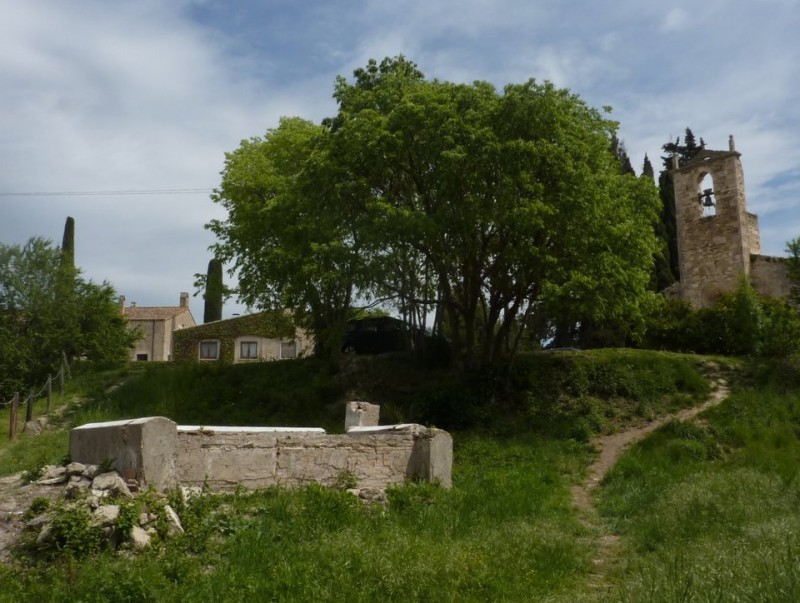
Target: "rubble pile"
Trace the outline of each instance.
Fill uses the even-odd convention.
[[[97,466],[72,462],[65,466],[46,466],[36,484],[63,487],[63,497],[53,502],[43,498],[35,500],[26,515],[24,541],[27,548],[38,551],[90,548],[125,548],[141,550],[150,546],[153,538],[168,538],[183,532],[180,519],[163,494],[152,490],[141,491],[136,480],[124,480],[116,471],[105,471]]]

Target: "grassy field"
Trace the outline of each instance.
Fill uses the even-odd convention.
[[[338,373],[312,361],[240,367],[170,367],[126,375],[123,386],[108,392],[113,375],[94,376],[81,386],[82,407],[65,418],[66,424],[159,413],[189,424],[302,424],[341,429],[344,399],[361,396],[381,402],[390,420],[417,420],[454,430],[454,488],[447,492],[426,484],[411,484],[391,490],[387,506],[366,506],[345,492],[315,486],[292,492],[273,490],[206,497],[178,509],[188,533],[135,557],[104,552],[89,559],[60,558],[46,563],[30,560],[0,567],[0,601],[769,601],[800,601],[800,481],[800,376],[789,364],[742,367],[729,400],[691,424],[670,423],[631,450],[608,476],[596,496],[601,519],[589,522],[570,506],[570,488],[581,480],[593,456],[587,438],[597,432],[611,432],[701,400],[710,391],[699,358],[649,352],[605,351],[522,356],[510,370],[458,378],[444,371],[425,372],[392,358],[358,359]],[[0,447],[0,474],[20,470],[66,453],[66,439],[50,434]],[[608,554],[605,574],[598,581],[593,559]],[[609,533],[619,536],[616,546],[606,551],[600,543]]]
[[[624,539],[626,550],[616,570],[609,601],[800,601],[800,398],[796,370],[786,366],[763,366],[752,369],[750,384],[736,389],[725,404],[708,412],[703,421],[695,424],[671,423],[630,451],[607,477],[600,500],[600,509],[612,530]]]

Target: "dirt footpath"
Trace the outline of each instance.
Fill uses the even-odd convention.
[[[714,390],[706,401],[700,405],[667,415],[642,426],[632,428],[613,434],[594,438],[591,443],[598,452],[598,456],[590,468],[586,481],[571,488],[572,505],[580,512],[582,522],[595,533],[596,543],[595,557],[593,560],[594,570],[589,577],[589,586],[600,594],[606,587],[605,576],[609,566],[618,555],[619,537],[609,532],[600,519],[592,501],[591,494],[629,446],[643,439],[649,434],[672,420],[685,421],[691,420],[704,411],[721,403],[729,394],[728,382],[718,375],[712,378]]]
[[[57,498],[63,493],[63,488],[50,485],[25,484],[21,473],[9,476],[0,477],[0,563],[7,561],[10,548],[16,541],[23,529],[22,515],[29,508],[31,503],[35,498],[44,497],[51,499]]]
[[[673,420],[684,421],[690,420],[709,408],[717,405],[728,396],[729,390],[726,381],[722,378],[717,378],[714,382],[714,390],[710,397],[701,405],[683,410],[677,413],[664,416],[645,425],[609,435],[596,437],[590,443],[599,453],[597,458],[590,468],[588,476],[584,483],[575,486],[572,490],[572,501],[574,506],[581,510],[590,510],[592,506],[589,493],[598,485],[628,447],[641,440],[660,427]]]

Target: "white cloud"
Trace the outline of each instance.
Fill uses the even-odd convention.
[[[210,188],[217,184],[225,151],[277,124],[279,115],[299,115],[316,121],[336,110],[331,95],[335,74],[348,76],[369,59],[406,53],[428,76],[455,81],[489,80],[499,87],[533,77],[569,87],[594,106],[612,105],[634,166],[639,170],[645,151],[659,170],[660,145],[690,126],[714,148],[726,148],[728,134],[735,134],[743,159],[751,209],[762,213],[762,229],[768,234],[800,223],[792,184],[776,184],[775,175],[800,172],[800,126],[795,109],[800,101],[800,13],[797,0],[774,0],[757,3],[677,0],[672,7],[626,0],[611,3],[504,0],[468,0],[456,5],[451,2],[309,0],[298,6],[290,2],[228,4],[217,0],[145,1],[93,0],[19,2],[0,0],[0,191]],[[191,284],[193,273],[204,271],[212,238],[201,226],[221,212],[204,195],[20,199],[0,196],[0,241],[20,242],[37,233],[59,240],[66,215],[77,217],[79,259],[91,277],[109,279],[127,295],[135,288],[139,303],[168,303]]]
[[[661,27],[663,31],[668,32],[680,31],[686,29],[689,22],[689,14],[685,9],[679,7],[669,10],[665,16]]]

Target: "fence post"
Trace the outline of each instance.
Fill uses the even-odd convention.
[[[19,393],[15,391],[12,401],[10,416],[9,439],[12,442],[16,437],[16,430],[17,414],[19,399]]]
[[[27,406],[26,411],[26,420],[25,418],[26,424],[32,420],[32,415],[34,400],[34,391],[32,388],[29,393]]]
[[[64,372],[65,373],[63,362],[60,370],[59,373],[59,392],[62,397],[64,396],[65,388],[64,386],[65,378]]]
[[[66,353],[62,351],[62,359],[65,373],[67,378],[71,378],[70,370],[69,365],[67,358]]]
[[[46,412],[49,414],[51,410],[52,394],[52,375],[48,375],[47,386],[47,403]]]

